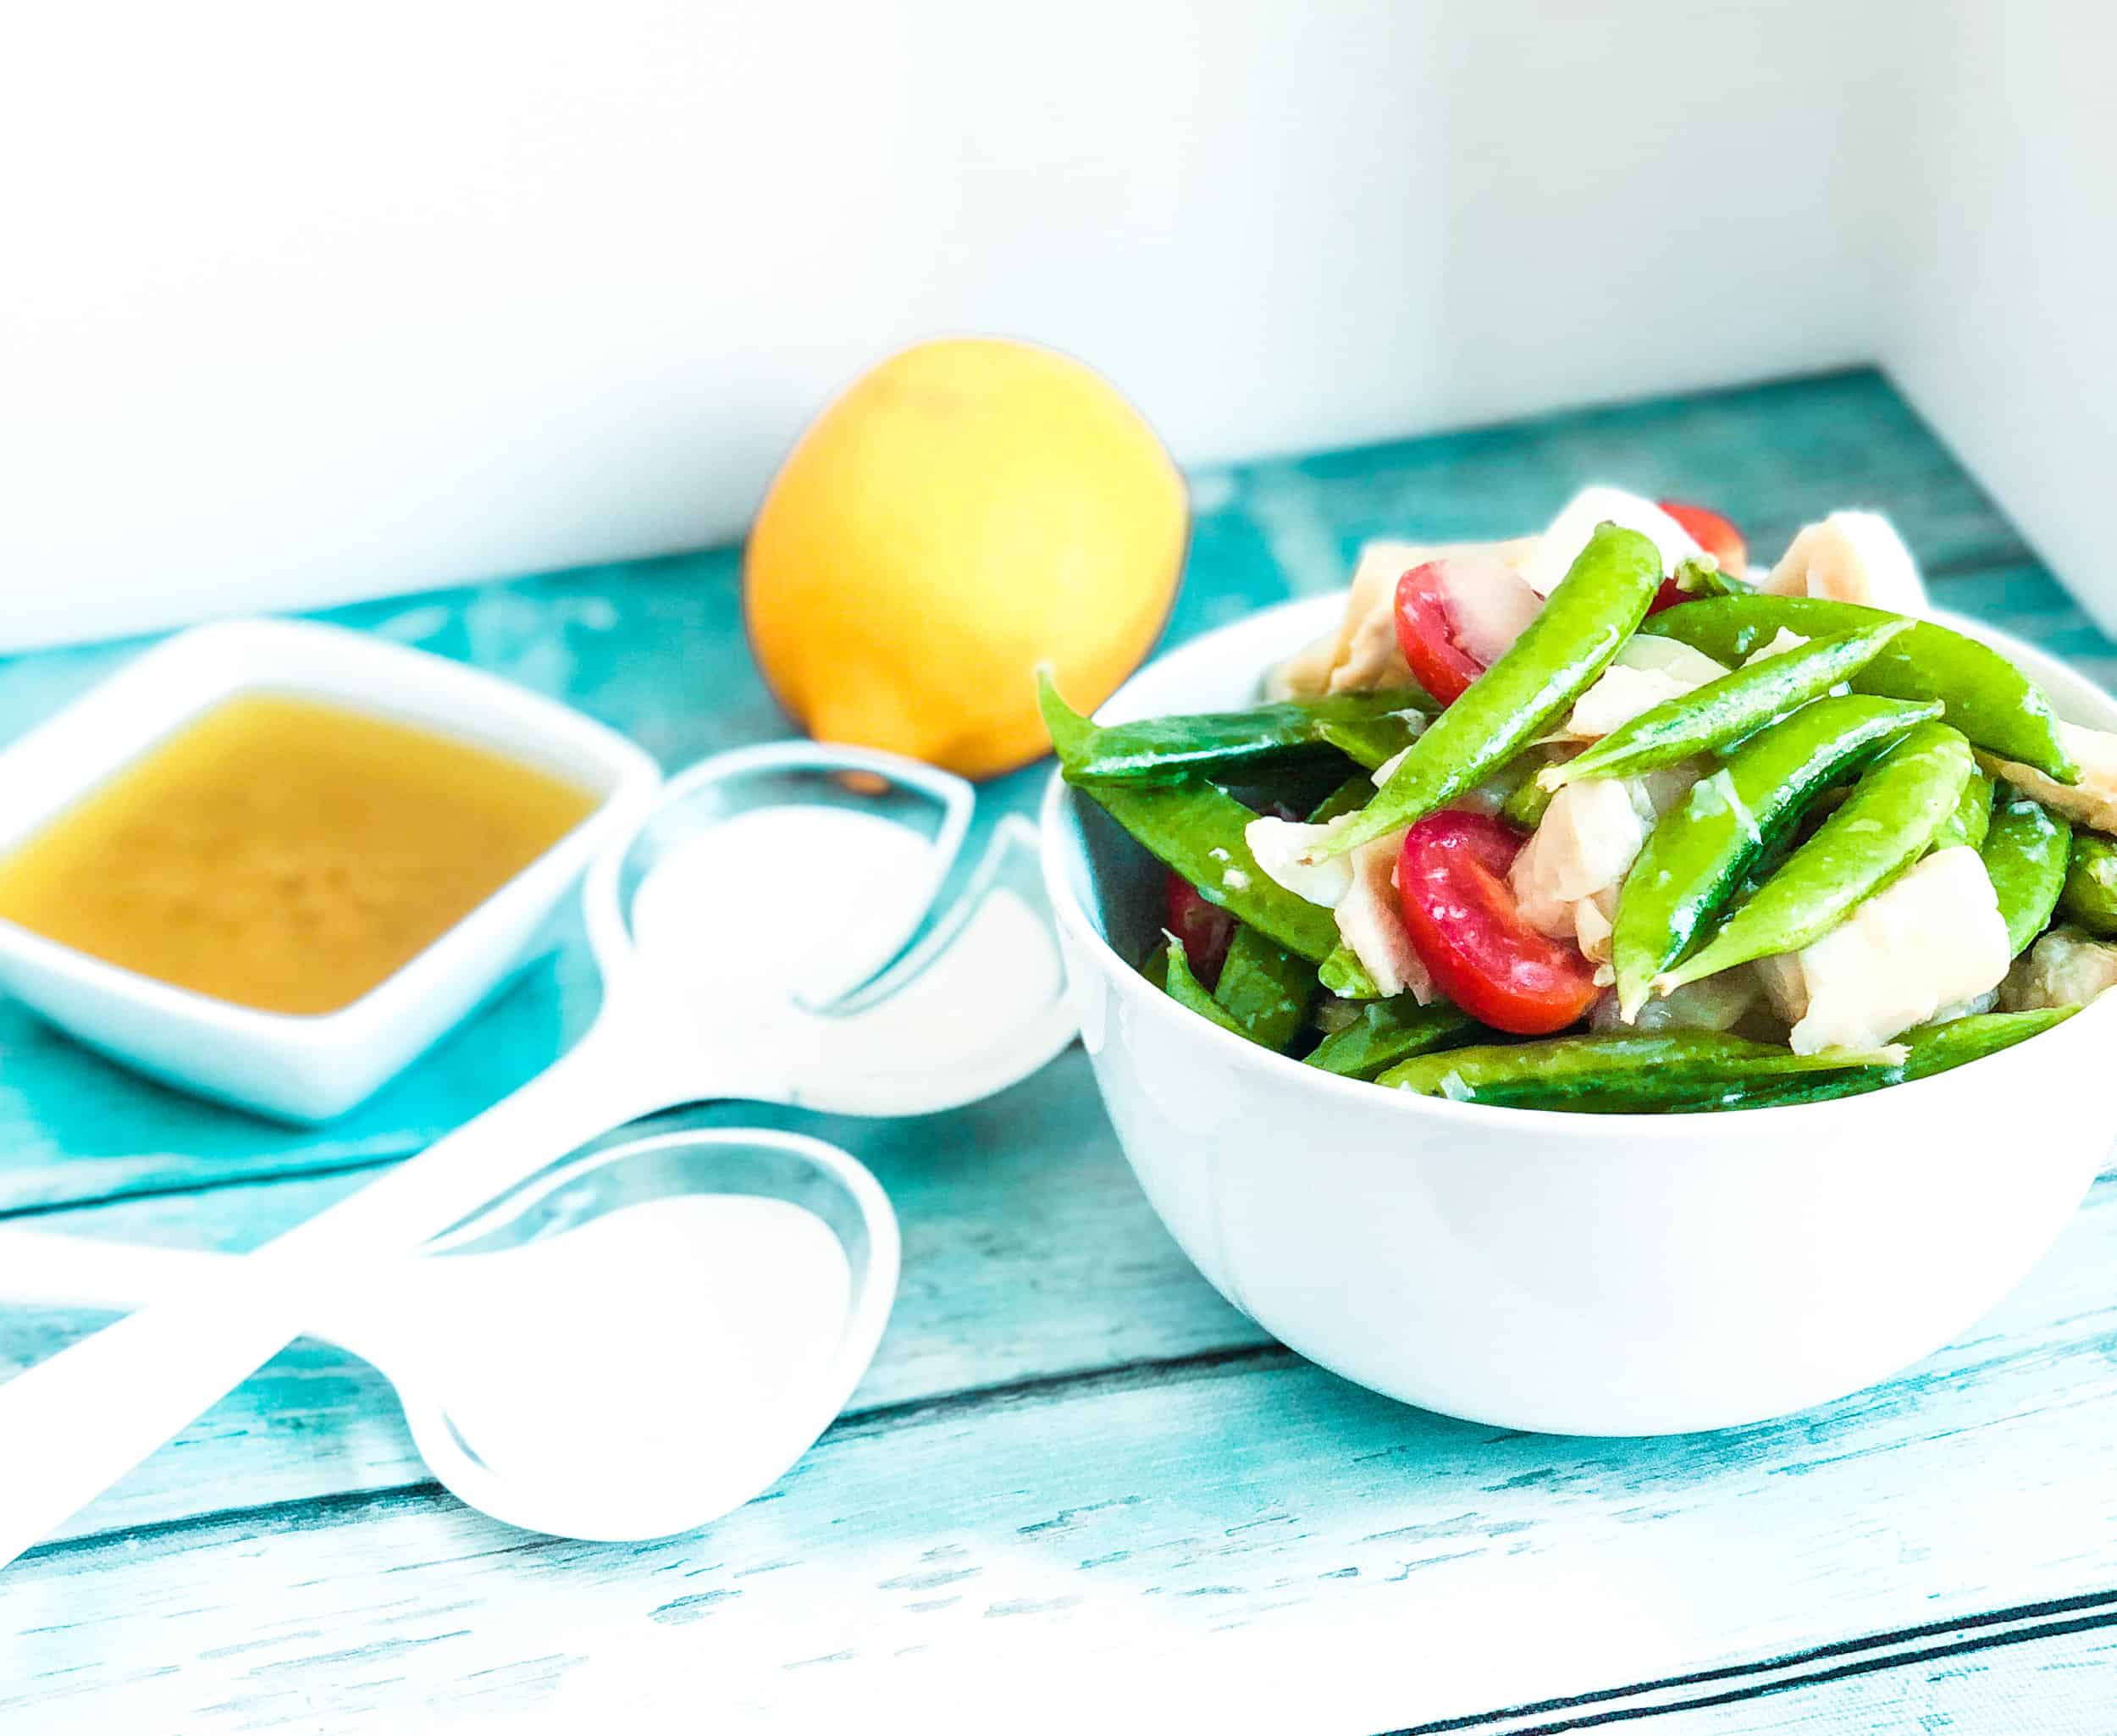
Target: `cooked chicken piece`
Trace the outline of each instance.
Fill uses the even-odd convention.
[[[1262,870],[1281,887],[1307,901],[1332,909],[1341,940],[1351,949],[1385,997],[1410,991],[1423,1005],[1434,997],[1432,979],[1413,949],[1393,876],[1406,829],[1380,837],[1341,857],[1311,865],[1299,860],[1302,852],[1333,830],[1337,821],[1317,826],[1262,815],[1245,827],[1245,839]]]
[[[1557,791],[1539,826],[1512,865],[1510,878],[1523,919],[1542,933],[1574,939],[1591,962],[1607,963],[1609,936],[1621,882],[1658,817],[1681,801],[1700,774],[1695,762],[1687,762],[1630,778],[1584,778]]]
[[[1523,576],[1539,594],[1547,596],[1558,585],[1600,523],[1608,521],[1641,533],[1655,543],[1662,557],[1664,577],[1672,572],[1681,561],[1702,555],[1700,546],[1680,524],[1651,500],[1615,488],[1593,486],[1578,492],[1558,514],[1539,539],[1538,547],[1520,567]]]
[[[1655,819],[1668,813],[1685,799],[1704,774],[1704,761],[1691,760],[1645,771],[1626,781],[1634,792],[1635,804],[1643,804],[1646,811]]]
[[[1610,963],[1617,893],[1613,887],[1580,900],[1573,907],[1574,937],[1584,955],[1599,966],[1606,967]],[[1614,981],[1614,973],[1598,970],[1596,981]]]
[[[2055,928],[2042,935],[2011,968],[2000,988],[1999,1004],[2004,1010],[2013,1011],[2085,1004],[2117,983],[2117,945],[2097,941],[2081,930],[2069,926]]]
[[[1377,838],[1350,853],[1351,885],[1333,909],[1340,934],[1386,998],[1408,991],[1421,1005],[1430,1003],[1435,993],[1431,976],[1413,948],[1395,882],[1395,871],[1404,834],[1402,830]]]
[[[1335,632],[1323,637],[1271,672],[1266,681],[1267,699],[1314,697],[1328,693],[1360,691],[1411,683],[1412,677],[1396,640],[1394,595],[1398,580],[1411,567],[1442,557],[1486,556],[1517,570],[1539,540],[1531,536],[1494,543],[1429,545],[1390,540],[1370,541],[1360,552],[1343,616]]]
[[[1639,636],[1628,639],[1617,654],[1614,663],[1637,669],[1660,672],[1694,689],[1729,672],[1726,665],[1679,640],[1651,636]]]
[[[1590,1027],[1600,1032],[1650,1031],[1675,1029],[1729,1031],[1764,1000],[1764,984],[1755,971],[1746,966],[1739,966],[1676,988],[1668,996],[1650,1000],[1631,1026],[1623,1022],[1614,992],[1600,997],[1589,1016]]]
[[[1609,666],[1577,700],[1557,736],[1587,741],[1608,734],[1651,707],[1688,693],[1728,672],[1714,660],[1678,641],[1642,637],[1628,640]]]
[[[1579,926],[1574,906],[1617,886],[1641,848],[1652,822],[1650,815],[1643,817],[1625,779],[1587,777],[1557,791],[1535,831],[1513,861],[1510,878],[1523,919],[1542,933],[1576,937]]]
[[[1915,615],[1926,611],[1929,602],[1913,557],[1889,521],[1877,513],[1843,510],[1801,529],[1760,589],[1771,594],[1827,598]]]
[[[1262,871],[1280,886],[1313,904],[1334,909],[1351,888],[1354,872],[1348,857],[1337,857],[1314,863],[1302,861],[1302,854],[1337,828],[1343,820],[1318,824],[1285,821],[1274,816],[1260,816],[1245,827],[1245,840]]]
[[[2102,832],[2117,832],[2117,734],[2062,721],[2059,726],[2060,741],[2081,767],[2079,784],[2063,786],[2036,770],[2014,762],[1994,761],[1998,774],[2050,809]]]
[[[1743,666],[1747,667],[1771,658],[1799,649],[1810,642],[1809,638],[1781,626],[1770,642],[1754,651],[1743,661]]]
[[[1954,847],[1933,853],[1860,906],[1835,928],[1799,952],[1759,961],[1760,972],[1779,1013],[1794,1022],[1788,1045],[1798,1053],[1809,1054],[1832,1047],[1872,1048],[1932,1018],[1942,1007],[1984,994],[2008,973],[2009,948],[2005,926],[1982,860],[1971,848]]]
[[[1591,740],[1610,733],[1651,707],[1691,691],[1693,687],[1659,670],[1637,669],[1613,662],[1576,701],[1558,734],[1570,739]]]

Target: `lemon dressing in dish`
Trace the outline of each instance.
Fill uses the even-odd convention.
[[[317,699],[260,691],[238,694],[201,714],[47,821],[0,859],[0,920],[127,970],[238,1005],[279,1014],[319,1015],[337,1011],[373,989],[586,819],[600,804],[595,793],[523,760],[432,730]]]

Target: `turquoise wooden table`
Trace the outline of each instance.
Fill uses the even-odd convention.
[[[848,1145],[887,1186],[904,1225],[904,1288],[880,1356],[843,1418],[773,1491],[703,1533],[646,1546],[585,1545],[517,1534],[459,1508],[424,1476],[379,1377],[328,1346],[297,1344],[0,1582],[0,1729],[163,1732],[445,1730],[493,1712],[562,1730],[628,1707],[627,1729],[726,1728],[747,1711],[793,1729],[857,1714],[863,1726],[1212,1722],[1225,1729],[1558,1731],[1639,1719],[1678,1736],[1761,1731],[2108,1730],[2117,1717],[2117,1187],[2101,1184],[2055,1251],[2015,1296],[1956,1344],[1884,1386],[1782,1423],[1660,1441],[1561,1440],[1495,1432],[1396,1406],[1318,1371],[1267,1340],[1192,1273],[1136,1190],[1076,1050],[1005,1097],[945,1117],[876,1125],[766,1114]],[[1853,501],[1893,513],[1946,605],[1988,617],[2110,679],[2117,653],[1881,378],[1858,372],[1200,475],[1197,530],[1172,639],[1343,582],[1356,545],[1374,534],[1498,535],[1541,522],[1576,484],[1598,478],[1724,506],[1768,557],[1803,521]],[[296,1133],[164,1092],[90,1056],[10,1006],[0,1006],[0,1213],[71,1231],[224,1249],[251,1247],[425,1144],[545,1064],[594,1009],[583,951],[572,940],[374,1102],[324,1131]],[[333,618],[490,668],[628,731],[669,766],[786,730],[746,658],[731,552],[719,551],[342,609]],[[132,652],[110,645],[0,664],[0,739],[16,734]],[[0,1371],[20,1368],[100,1322],[73,1313],[0,1312]],[[1044,774],[1033,769],[988,788],[988,810],[1027,808]]]

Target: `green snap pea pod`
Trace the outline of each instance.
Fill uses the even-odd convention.
[[[1211,782],[1198,778],[1179,785],[1091,783],[1078,787],[1151,854],[1197,888],[1201,895],[1302,958],[1318,961],[1328,956],[1340,938],[1331,911],[1283,888],[1257,865],[1244,836],[1256,813]],[[1068,708],[1046,680],[1042,695],[1043,716],[1064,770],[1092,737],[1095,726]]]
[[[1798,951],[1838,926],[1853,909],[1918,859],[1955,811],[1975,766],[1971,748],[1959,732],[1943,723],[1928,721],[1916,726],[1869,766],[1847,799],[1729,918],[1705,946],[1653,981],[1660,993],[1761,957]]]
[[[1683,558],[1672,575],[1672,583],[1678,590],[1692,598],[1751,594],[1757,587],[1726,572],[1711,554]]]
[[[1811,799],[1850,765],[1940,710],[1937,702],[1918,705],[1866,696],[1822,699],[1749,738],[1655,825],[1622,884],[1611,940],[1612,960],[1621,1010],[1628,1020],[1644,1004],[1654,977],[1678,958],[1703,926],[1729,898],[1746,870],[1779,840]]]
[[[1672,764],[1742,738],[1854,676],[1913,623],[1899,617],[1814,641],[1785,653],[1761,660],[1650,708],[1588,748],[1578,756],[1539,773],[1539,782],[1552,792],[1581,777],[1625,777]]]
[[[1535,778],[1524,780],[1507,798],[1501,810],[1501,816],[1511,823],[1525,830],[1533,830],[1539,825],[1552,800],[1554,791]]]
[[[1324,1038],[1306,1059],[1307,1064],[1349,1077],[1370,1081],[1389,1068],[1411,1058],[1467,1041],[1485,1032],[1485,1028],[1453,1006],[1440,1002],[1422,1008],[1407,994],[1364,1005],[1356,1023]]]
[[[1235,1035],[1246,1037],[1248,1033],[1232,1015],[1219,1005],[1213,996],[1191,972],[1182,942],[1171,934],[1166,941],[1163,987],[1170,998],[1195,1013]]]
[[[1772,1081],[1889,1068],[1897,1057],[1888,1052],[1840,1051],[1810,1056],[1796,1055],[1785,1048],[1713,1032],[1672,1031],[1573,1037],[1518,1043],[1464,1048],[1417,1057],[1384,1071],[1378,1082],[1387,1086],[1479,1104],[1601,1113],[1648,1113],[1697,1106],[1701,1099]]]
[[[1706,1098],[1688,1107],[1701,1109],[1735,1109],[1778,1106],[1863,1094],[1912,1080],[1942,1073],[1998,1052],[2050,1029],[2080,1009],[2067,1006],[2015,1012],[1965,1015],[1906,1031],[1893,1047],[1904,1050],[1904,1059],[1891,1067],[1801,1080],[1775,1079]]]
[[[1852,681],[1857,692],[1915,701],[1938,699],[1946,706],[1943,717],[1980,747],[2036,768],[2064,784],[2077,782],[2078,768],[2061,743],[2055,715],[2043,693],[1998,652],[1935,623],[1920,621],[1887,645]],[[1814,639],[1902,617],[1873,608],[1825,599],[1756,594],[1701,600],[1661,611],[1641,627],[1645,633],[1676,639],[1725,662],[1736,663],[1772,640],[1782,628]]]
[[[2101,939],[2117,936],[2117,842],[2104,834],[2077,830],[2071,839],[2069,863],[2056,909],[2062,916]]]
[[[1995,786],[1993,779],[1981,769],[1974,766],[1956,808],[1937,832],[1929,849],[1935,850],[1959,846],[1981,849],[1991,824]]]
[[[1349,779],[1320,803],[1308,816],[1309,823],[1320,824],[1343,815],[1357,811],[1373,797],[1375,787],[1369,777],[1363,774]]]
[[[2069,865],[2071,829],[2068,821],[2012,787],[2002,782],[1981,854],[2008,932],[2010,956],[2019,957],[2049,923],[2061,893]]]
[[[1379,987],[1351,948],[1340,943],[1322,963],[1318,970],[1321,986],[1342,999],[1372,1003],[1383,998]]]
[[[1300,1029],[1318,987],[1317,967],[1247,926],[1239,926],[1232,937],[1213,998],[1245,1034],[1258,1045],[1283,1053]]]
[[[1166,783],[1202,773],[1230,778],[1335,745],[1371,769],[1411,742],[1432,706],[1412,690],[1395,689],[1280,702],[1235,711],[1165,716],[1105,727],[1092,725],[1065,758],[1071,781]]]
[[[1317,725],[1317,737],[1370,772],[1409,746],[1429,723],[1428,713],[1401,707],[1371,717],[1324,720]]]
[[[1654,545],[1638,533],[1606,522],[1599,527],[1537,615],[1509,649],[1426,728],[1368,806],[1318,848],[1318,857],[1335,856],[1418,820],[1478,784],[1534,738],[1601,672],[1641,621],[1661,581],[1661,557]]]
[[[1166,992],[1169,986],[1169,950],[1165,935],[1163,939],[1157,942],[1140,966],[1141,974],[1152,985]]]

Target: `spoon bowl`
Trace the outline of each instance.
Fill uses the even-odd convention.
[[[636,1136],[561,1162],[493,1202],[414,1255],[379,1260],[318,1302],[307,1329],[372,1363],[395,1387],[414,1445],[435,1479],[465,1503],[527,1530],[600,1540],[638,1540],[694,1529],[754,1497],[797,1461],[843,1407],[875,1352],[896,1291],[900,1250],[895,1217],[873,1175],[840,1147],[779,1131],[708,1129]],[[0,1231],[0,1295],[12,1301],[137,1308],[224,1270],[241,1256],[141,1248],[11,1227]]]
[[[604,990],[600,1012],[580,1042],[544,1072],[405,1164],[183,1294],[136,1312],[36,1364],[0,1387],[0,1564],[3,1567],[285,1346],[317,1308],[373,1261],[403,1255],[561,1155],[646,1114],[717,1097],[768,1101],[870,1115],[931,1113],[987,1095],[1036,1071],[1070,1040],[1074,1026],[1028,828],[1012,815],[997,829],[969,917],[922,909],[950,884],[975,799],[963,781],[888,754],[799,741],[719,755],[670,781],[633,832],[614,833],[588,870],[583,909]],[[661,902],[666,915],[688,918],[701,967],[637,943],[643,901],[656,876],[642,854],[670,845],[689,815],[716,814],[727,832],[755,817],[760,778],[812,774],[854,795],[897,793],[940,814],[898,889],[862,912],[868,863],[809,850],[751,849],[732,875]],[[810,959],[818,909],[886,916],[848,941],[832,982],[806,979],[757,940],[796,932]],[[727,979],[702,1003],[699,981],[730,949],[766,972],[754,1003],[786,1003],[756,1019]],[[792,886],[804,899],[775,930],[760,893]]]

